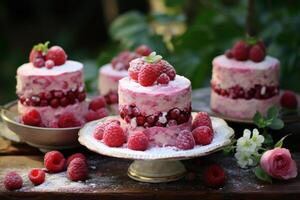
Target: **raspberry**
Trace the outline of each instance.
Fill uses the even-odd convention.
[[[248,59],[249,50],[248,48],[248,44],[247,46],[246,42],[242,41],[238,41],[234,46],[232,50],[232,53],[235,59],[240,61],[244,61]]]
[[[33,169],[28,173],[28,177],[31,182],[35,185],[39,185],[42,184],[45,180],[45,173],[44,171],[40,169],[35,168]]]
[[[163,73],[158,77],[157,82],[160,84],[168,84],[170,80],[169,76],[165,73]]]
[[[55,66],[55,64],[53,60],[47,60],[45,63],[46,68],[51,69]]]
[[[96,112],[92,110],[89,110],[91,111],[87,111],[89,112],[84,116],[87,123],[88,122],[93,121],[99,119],[100,119],[99,114]]]
[[[143,66],[144,66],[145,62],[143,59],[135,59],[130,62],[130,66],[128,70],[128,73],[131,79],[138,81],[138,77],[139,73]]]
[[[211,143],[213,139],[213,134],[212,129],[207,126],[200,126],[196,128],[192,131],[193,136],[195,140],[196,144],[205,145],[207,145]]]
[[[75,158],[79,158],[85,160],[86,163],[86,157],[81,153],[76,153],[74,154],[73,154],[67,158],[66,165],[68,167],[71,161],[75,159]]]
[[[59,106],[59,100],[55,98],[51,100],[50,103],[51,107],[56,108]]]
[[[161,73],[166,73],[170,79],[170,80],[174,80],[176,75],[176,71],[175,70],[168,62],[164,60],[160,60],[157,64],[160,68]]]
[[[33,61],[33,65],[38,68],[40,68],[44,67],[45,63],[44,59],[42,58],[37,58]]]
[[[180,132],[176,139],[176,147],[183,150],[186,150],[194,148],[195,144],[195,143],[194,139],[190,131],[184,130]]]
[[[212,124],[211,120],[207,112],[198,112],[195,117],[192,124],[192,129],[194,129],[200,126],[207,126],[211,128],[213,131]]]
[[[47,152],[44,157],[44,165],[47,170],[52,173],[60,172],[64,170],[66,161],[63,155],[58,151],[49,151],[51,152]]]
[[[72,181],[83,181],[87,179],[88,175],[88,168],[87,164],[85,160],[81,158],[74,158],[69,164],[67,170],[67,177]]]
[[[125,136],[123,131],[120,125],[114,123],[110,123],[112,124],[107,125],[104,130],[103,137],[104,142],[107,146],[114,147],[119,147],[123,145],[125,141]]]
[[[12,190],[10,191],[22,188],[23,184],[23,181],[21,176],[17,173],[13,171],[8,173],[5,176],[4,181],[4,185],[7,190]]]
[[[155,81],[156,81],[160,74],[161,73],[159,67],[158,68],[156,64],[147,64],[141,69],[139,74],[138,77],[138,82],[143,86],[149,86],[153,85]]]
[[[142,56],[148,56],[152,51],[153,50],[149,47],[145,45],[141,45],[139,46],[135,49],[135,53],[136,53]]]
[[[95,139],[100,140],[104,139],[103,138],[104,130],[106,126],[112,123],[117,123],[115,124],[120,125],[120,122],[117,120],[110,120],[108,121],[107,121],[103,123],[101,123],[98,125],[96,127],[93,134]]]
[[[264,42],[260,40],[260,41],[257,42],[257,46],[258,44],[265,53],[266,53],[266,47]]]
[[[231,50],[229,49],[225,51],[225,56],[230,59],[233,58],[233,55]]]
[[[128,70],[129,66],[129,62],[134,59],[140,57],[139,55],[133,52],[125,51],[123,52],[121,52],[117,57],[113,58],[111,62],[112,66],[115,70]]]
[[[288,90],[286,91],[282,94],[282,95],[280,99],[280,103],[282,107],[290,109],[297,109],[298,105],[298,103],[297,98],[294,92]]]
[[[38,126],[40,125],[42,121],[41,122],[41,117],[38,111],[34,109],[31,110],[27,112],[22,116],[22,120],[24,124],[32,126]]]
[[[96,111],[99,116],[100,119],[105,117],[109,116],[109,112],[106,108],[102,108]]]
[[[61,65],[62,65],[66,62],[67,56],[64,50],[59,46],[52,46],[48,51],[46,55],[46,61],[49,60],[55,61],[54,62],[56,66]]]
[[[77,127],[81,125],[80,121],[78,121],[76,117],[71,113],[68,112],[63,114],[59,117],[58,121],[58,125],[60,128]]]
[[[217,188],[223,185],[225,181],[225,171],[218,165],[214,164],[207,167],[207,168],[204,172],[204,181],[208,186]]]
[[[38,51],[33,48],[30,53],[29,60],[32,64],[34,61],[35,60],[38,58],[42,58],[43,60],[43,52],[42,51]]]
[[[106,102],[104,97],[103,96],[99,96],[95,98],[90,102],[89,107],[89,109],[96,111],[101,108],[102,108],[106,106]]]
[[[118,103],[118,93],[112,92],[109,94],[108,93],[109,102],[110,104],[114,104]]]
[[[148,147],[149,140],[148,138],[143,132],[139,131],[140,132],[136,132],[131,135],[130,136],[128,139],[128,148],[134,150],[141,151],[145,151]]]
[[[250,60],[254,61],[255,62],[260,62],[264,60],[265,56],[265,52],[261,47],[261,46],[257,44],[253,46],[252,46],[250,50],[249,55]]]

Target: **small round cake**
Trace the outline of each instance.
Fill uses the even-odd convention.
[[[142,131],[148,136],[150,146],[175,146],[176,139],[181,130],[191,130],[191,125],[192,121],[191,114],[191,82],[183,76],[176,75],[176,72],[170,64],[163,60],[159,61],[152,66],[156,67],[160,67],[167,72],[160,75],[154,71],[157,69],[149,67],[147,63],[143,59],[145,58],[138,58],[130,62],[129,74],[132,75],[131,69],[137,69],[140,65],[138,81],[134,76],[126,77],[119,81],[119,88],[118,92],[119,96],[119,107],[120,115],[123,120],[123,127],[128,136],[135,133],[137,131]],[[151,71],[152,75],[146,73],[147,68]]]
[[[212,89],[211,96],[211,108],[213,111],[229,117],[240,119],[252,119],[257,110],[264,115],[270,107],[278,104],[279,98],[279,85],[280,63],[277,59],[270,56],[265,56],[265,49],[257,44],[252,46],[249,52],[245,51],[248,55],[248,57],[241,57],[242,47],[236,44],[229,54],[219,56],[214,59],[212,63],[213,65],[211,85]],[[261,48],[261,51],[256,49]]]
[[[30,63],[24,64],[17,69],[17,80],[16,91],[18,98],[18,111],[22,117],[22,122],[28,125],[47,127],[62,127],[82,126],[85,122],[84,116],[88,113],[88,105],[85,101],[86,95],[83,74],[83,64],[75,61],[66,60],[66,55],[63,57],[64,52],[61,47],[54,46],[48,50],[47,45],[38,44],[41,46],[36,45],[32,51],[30,57]],[[42,54],[44,49],[47,49],[46,53]],[[52,59],[51,58],[51,54],[55,54]]]

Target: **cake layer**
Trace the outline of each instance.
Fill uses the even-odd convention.
[[[116,70],[112,68],[111,64],[107,64],[103,66],[99,69],[99,71],[98,88],[101,95],[105,95],[109,93],[110,92],[115,92],[118,90],[118,86],[119,80],[127,76],[128,76],[128,74],[127,70]]]
[[[278,105],[279,101],[279,95],[266,99],[261,100],[257,99],[248,99],[250,100],[242,99],[233,99],[228,97],[222,96],[218,94],[212,90],[211,93],[211,108],[213,111],[229,117],[240,119],[252,119],[252,118],[256,112],[257,111],[258,111],[263,114],[266,114],[268,109],[272,106],[277,105]]]
[[[51,106],[38,107],[30,106],[26,106],[20,103],[20,100],[18,103],[18,111],[22,116],[25,112],[26,113],[32,109],[34,109],[38,111],[41,117],[42,122],[43,126],[47,127],[56,128],[58,127],[58,120],[61,115],[65,113],[71,113],[80,121],[82,126],[85,122],[84,115],[86,115],[88,111],[88,103],[84,101],[83,102],[79,102],[72,105],[69,105],[65,107],[52,108]]]
[[[42,92],[49,92],[57,90],[64,92],[67,92],[71,90],[83,90],[84,86],[83,77],[83,66],[81,63],[74,61],[66,61],[66,63],[62,65],[53,67],[51,70],[45,67],[39,68],[34,67],[32,63],[28,63],[24,64],[18,68],[17,73],[17,82],[16,91],[18,96],[24,96],[25,98],[29,98],[35,95],[39,95]]]
[[[234,59],[230,59],[223,55],[216,57],[213,61],[212,84],[217,85],[222,89],[226,89],[238,86],[245,90],[249,90],[256,85],[267,86],[272,86],[276,87],[280,85],[279,84],[280,62],[275,58],[268,56],[266,56],[264,61],[257,63],[250,60],[244,61],[239,61]]]
[[[128,77],[124,78],[119,81],[119,87],[118,91],[119,97],[119,103],[120,107],[131,105],[135,105],[144,116],[152,115],[170,111],[171,109],[176,108],[183,110],[189,109],[191,104],[191,84],[189,80],[182,76],[176,75],[175,81],[170,81],[168,85],[156,85],[145,87],[141,86],[138,82],[132,80]]]

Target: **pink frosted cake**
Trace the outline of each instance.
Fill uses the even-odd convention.
[[[270,107],[278,104],[279,98],[279,85],[280,63],[277,59],[266,55],[265,47],[261,41],[250,45],[243,41],[240,41],[230,50],[223,55],[217,57],[212,61],[213,67],[211,84],[212,88],[211,97],[211,109],[215,112],[220,113],[226,116],[241,119],[251,119],[257,110],[263,114],[265,114]]]
[[[135,52],[131,52],[127,51],[121,52],[119,55],[112,59],[111,63],[107,64],[103,66],[99,69],[99,76],[98,87],[100,94],[104,96],[107,102],[107,104],[113,104],[117,103],[118,98],[117,97],[118,84],[119,80],[123,78],[128,76],[128,74],[129,62],[134,59],[142,56],[146,56],[150,54],[151,53],[151,49],[144,45],[142,45],[135,49]]]
[[[57,46],[53,46],[48,50],[47,44],[39,44],[34,47],[30,55],[30,63],[24,64],[17,69],[17,82],[16,91],[18,98],[18,110],[22,117],[22,122],[28,125],[47,127],[64,127],[81,126],[85,121],[84,116],[88,111],[88,106],[85,100],[86,97],[83,74],[83,66],[81,63],[74,61],[66,60],[67,56],[62,48]]]
[[[146,57],[138,58],[130,62],[129,77],[124,78],[119,81],[119,88],[118,92],[119,96],[119,109],[122,120],[123,127],[128,137],[136,131],[143,131],[149,139],[149,146],[175,146],[177,136],[180,131],[185,130],[191,130],[191,125],[192,121],[191,116],[191,84],[189,80],[182,76],[177,75],[174,69],[167,61],[163,60],[159,56],[157,61],[149,64]]]

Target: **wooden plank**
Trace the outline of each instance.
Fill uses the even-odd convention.
[[[3,176],[7,171],[14,170],[20,173],[24,178],[24,186],[20,191],[14,192],[7,192],[1,183],[0,188],[0,199],[14,198],[15,199],[52,199],[56,198],[71,199],[133,199],[180,199],[184,198],[193,199],[229,199],[233,198],[238,199],[251,199],[255,198],[276,199],[288,198],[289,199],[299,199],[300,195],[300,177],[287,181],[276,181],[271,185],[262,183],[256,179],[250,169],[244,170],[237,167],[233,157],[224,157],[221,153],[217,153],[208,157],[184,161],[188,171],[195,171],[197,175],[196,181],[188,181],[184,179],[175,182],[155,184],[137,182],[127,177],[126,172],[131,161],[100,156],[101,155],[89,155],[88,160],[90,171],[89,179],[83,183],[71,182],[66,178],[65,172],[57,174],[47,174],[47,179],[45,183],[37,187],[32,186],[26,177],[29,170],[34,167],[42,167],[42,156],[0,156],[0,182],[3,182]],[[226,184],[220,189],[212,189],[205,186],[202,180],[202,175],[203,169],[211,163],[218,163],[225,169],[227,178]],[[293,155],[299,167],[300,165],[300,152]]]
[[[42,153],[36,148],[30,146],[24,143],[16,143],[6,139],[0,136],[0,156],[5,155],[38,155]]]

